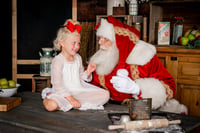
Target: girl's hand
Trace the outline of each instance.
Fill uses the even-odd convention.
[[[65,97],[70,103],[73,107],[74,108],[80,108],[81,106],[80,102],[72,96],[67,96],[69,97]]]
[[[87,68],[87,76],[88,76],[93,72],[94,72],[96,68],[96,64],[95,64],[92,62],[90,62]]]

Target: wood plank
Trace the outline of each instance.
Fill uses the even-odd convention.
[[[107,115],[108,112],[114,112],[112,113],[119,112],[117,113],[124,112],[128,113],[128,109],[127,106],[113,105],[106,105],[105,110],[91,110],[85,111],[73,110],[66,112],[59,111],[51,112],[46,111],[42,103],[41,94],[39,93],[25,92],[21,93],[16,94],[21,97],[22,97],[22,104],[16,108],[8,112],[4,113],[0,113],[0,133],[4,127],[10,125],[9,131],[13,128],[17,129],[19,128],[24,130],[22,131],[28,131],[34,133],[42,132],[43,133],[56,133],[54,132],[61,133],[97,133],[113,133],[107,129],[108,124],[112,124]],[[8,129],[7,129],[3,132],[5,133],[9,133]]]
[[[77,20],[77,0],[72,0],[72,18],[73,20]]]
[[[19,97],[0,97],[0,111],[2,111],[6,112],[17,106],[21,104],[21,98]]]
[[[192,104],[190,106],[191,109],[190,110],[191,114],[197,114],[197,116],[200,116],[199,107],[200,109],[200,94],[199,96],[200,92],[200,88],[196,88],[198,89],[194,89],[191,91],[190,89],[191,93],[192,96],[191,99],[190,98]]]
[[[193,56],[196,55],[198,57],[200,57],[200,50],[198,49],[190,49],[186,46],[172,45],[168,46],[156,46],[156,50],[157,48],[158,53],[162,53],[160,52],[164,53],[171,54],[171,53],[180,55],[184,56],[186,53],[186,55],[188,54],[192,54]]]
[[[21,105],[7,112],[0,112],[0,132],[7,133],[17,132],[46,133],[103,133],[116,133],[117,131],[108,131],[108,125],[112,124],[108,117],[108,113],[128,113],[128,107],[126,106],[107,103],[104,110],[92,110],[82,111],[74,109],[67,112],[58,111],[52,112],[45,111],[42,101],[40,93],[23,92],[16,95],[22,97],[22,101]],[[180,119],[182,123],[181,122],[181,126],[187,132],[188,132],[197,127],[200,126],[200,117],[196,117],[187,115],[181,115],[168,113],[164,115],[172,120],[175,119]]]
[[[175,82],[177,86],[177,81],[178,73],[177,68],[178,70],[178,59],[174,60],[172,60],[170,56],[167,56],[166,59],[166,63],[167,61],[166,66],[166,67],[169,72],[173,77],[175,81]]]
[[[19,64],[24,65],[22,64],[27,65],[35,65],[40,64],[40,60],[17,60],[17,64]]]
[[[12,0],[12,79],[15,81],[17,81],[17,76],[16,78],[17,70],[17,62],[16,64],[17,60],[17,0]]]
[[[32,79],[32,78],[34,74],[18,74],[16,75],[17,79]]]

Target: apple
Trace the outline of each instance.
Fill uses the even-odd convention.
[[[184,46],[188,45],[189,39],[188,37],[182,37],[181,40],[181,44]]]
[[[2,86],[7,85],[8,87],[8,82],[6,78],[1,78],[0,81],[0,86]]]
[[[192,41],[196,39],[195,35],[190,33],[188,36],[189,40]]]
[[[195,38],[197,39],[195,40],[200,40],[200,36],[199,36]]]
[[[10,87],[7,85],[1,85],[1,88],[6,89]]]
[[[179,38],[178,36],[178,41],[177,41],[180,46],[181,44],[181,40],[182,36],[180,36]]]
[[[16,86],[16,82],[14,80],[10,80],[9,79],[8,84],[10,88],[15,88]]]

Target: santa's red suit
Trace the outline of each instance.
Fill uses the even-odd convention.
[[[119,61],[116,67],[112,71],[112,72],[106,75],[98,75],[95,71],[93,74],[93,79],[92,83],[105,89],[109,90],[111,99],[115,101],[122,101],[127,98],[133,98],[131,97],[140,98],[152,98],[152,105],[153,109],[159,108],[161,106],[165,103],[167,99],[171,99],[174,96],[176,89],[175,83],[173,78],[166,69],[160,61],[156,54],[156,50],[155,46],[143,41],[139,40],[140,34],[135,28],[121,22],[111,16],[108,16],[107,22],[113,25],[114,31],[114,35],[105,30],[106,26],[100,22],[97,27],[98,36],[102,36],[111,40],[114,40],[119,52]],[[128,94],[119,92],[115,89],[110,81],[116,74],[119,69],[125,69],[129,72],[128,76],[139,85],[140,90],[140,94],[136,96],[132,94]]]

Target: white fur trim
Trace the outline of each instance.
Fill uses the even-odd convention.
[[[169,112],[181,114],[181,113],[188,114],[188,110],[186,106],[182,104],[178,103],[180,102],[175,99],[171,99],[169,100],[159,109],[160,111]]]
[[[139,86],[141,90],[142,95],[140,96],[143,98],[152,98],[152,108],[155,109],[156,109],[163,105],[166,101],[167,95],[166,96],[166,91],[164,87],[158,79],[152,78],[143,78],[139,79],[135,80],[135,81]]]
[[[115,42],[115,35],[114,28],[112,24],[107,22],[107,20],[102,18],[101,21],[99,28],[98,27],[96,35],[98,36],[102,36],[108,39],[113,42]]]
[[[156,49],[155,46],[152,45],[148,43],[141,40],[139,40],[136,44],[134,48],[129,55],[126,61],[127,64],[131,64],[144,65],[148,63],[153,57],[156,53]]]

